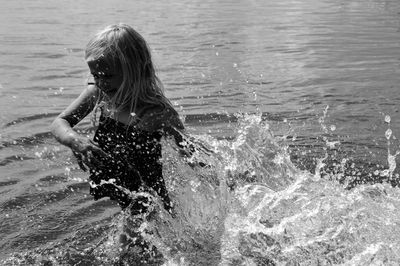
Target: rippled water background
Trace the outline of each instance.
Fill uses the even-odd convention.
[[[136,28],[148,42],[168,96],[184,119],[189,133],[194,134],[215,151],[215,156],[200,158],[212,166],[211,170],[188,168],[171,147],[165,149],[165,176],[181,217],[174,219],[161,215],[148,225],[160,236],[151,240],[162,252],[169,265],[307,265],[313,264],[396,265],[400,264],[400,191],[386,183],[397,185],[396,153],[399,149],[400,117],[400,2],[396,0],[220,1],[65,1],[2,1],[0,17],[0,258],[4,265],[108,265],[114,260],[114,239],[120,226],[127,218],[114,203],[106,200],[94,202],[88,194],[86,175],[78,169],[68,150],[56,143],[49,132],[49,123],[82,91],[88,72],[83,57],[84,46],[93,33],[111,23],[124,22]],[[87,120],[78,127],[90,134],[92,127]]]

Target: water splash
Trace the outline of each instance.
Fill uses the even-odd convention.
[[[349,190],[339,182],[354,166],[345,158],[336,166],[343,170],[327,179],[320,170],[313,173],[297,169],[290,160],[290,154],[283,138],[274,136],[267,122],[263,121],[260,115],[246,115],[238,115],[237,137],[230,141],[217,139],[204,135],[193,137],[207,149],[199,146],[191,158],[182,157],[173,140],[165,140],[163,144],[163,173],[174,204],[174,215],[165,211],[157,198],[153,198],[153,212],[133,217],[129,212],[122,212],[107,219],[86,224],[57,242],[28,252],[15,254],[6,261],[10,264],[23,265],[32,262],[39,264],[45,262],[49,265],[80,265],[108,265],[115,263],[141,265],[140,258],[145,260],[142,265],[302,265],[336,264],[351,265],[395,265],[400,263],[400,215],[397,211],[400,207],[400,191],[387,184],[363,184]],[[127,249],[121,246],[121,236],[127,242],[135,242],[137,238],[145,242],[149,252],[144,253],[133,246]],[[326,155],[321,157],[311,154],[319,163],[317,169],[322,169],[327,165]],[[394,173],[396,153],[388,157],[389,165],[388,173]],[[391,138],[393,134],[386,133],[387,139]]]
[[[346,190],[337,180],[343,177],[338,176],[331,181],[323,178],[319,172],[313,174],[297,169],[290,161],[286,146],[269,131],[268,124],[262,121],[259,116],[245,115],[239,118],[237,138],[230,142],[203,137],[203,141],[207,142],[213,149],[215,153],[208,161],[213,167],[214,174],[199,176],[199,172],[187,169],[176,175],[185,165],[178,162],[170,177],[178,187],[185,188],[188,193],[177,191],[185,205],[180,217],[187,217],[181,221],[185,228],[183,232],[168,235],[176,239],[190,239],[196,242],[199,246],[186,241],[188,250],[178,248],[177,256],[170,254],[174,262],[185,261],[184,265],[283,265],[294,263],[301,265],[333,264],[356,265],[392,263],[400,262],[399,250],[400,234],[398,227],[400,216],[394,211],[400,207],[400,192],[388,184],[362,185],[352,190]],[[317,158],[320,164],[317,169],[323,168],[326,157]],[[347,170],[347,159],[340,162],[344,174]],[[192,181],[196,175],[197,182],[187,182],[175,178],[188,178]],[[189,219],[194,209],[198,211],[195,219]],[[203,250],[210,252],[214,257],[204,256]],[[200,242],[208,235],[211,242]],[[212,251],[206,249],[211,246]]]
[[[389,169],[386,170],[384,174],[389,177],[390,180],[393,179],[393,173],[396,168],[396,157],[399,153],[400,155],[400,151],[396,151],[395,154],[391,154],[391,150],[390,149],[391,145],[390,144],[390,139],[394,136],[390,127],[391,117],[388,115],[385,116],[385,122],[388,124],[388,128],[385,133],[385,138],[386,136],[387,142],[388,158],[387,158]],[[398,175],[397,178],[399,177]]]

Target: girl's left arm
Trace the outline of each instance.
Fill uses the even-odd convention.
[[[165,136],[172,136],[179,150],[179,153],[190,161],[196,151],[201,151],[207,154],[211,154],[212,152],[210,149],[206,148],[203,144],[191,137],[186,133],[182,122],[179,117],[178,113],[175,110],[168,109],[160,111],[154,110],[152,112],[148,112],[141,120],[141,128],[150,132],[159,130],[163,132]],[[206,164],[201,162],[196,162],[201,166],[206,166]],[[191,161],[190,164],[194,164]]]
[[[173,136],[176,144],[179,148],[181,155],[187,158],[191,158],[196,151],[200,151],[204,154],[210,155],[212,152],[211,150],[204,146],[204,144],[197,140],[193,137],[189,136],[186,132],[182,122],[176,112],[176,115],[172,115],[167,119],[165,119],[166,123],[163,131],[167,134],[165,135]],[[207,165],[201,162],[197,162],[201,167]]]

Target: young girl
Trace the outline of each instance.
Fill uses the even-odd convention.
[[[96,200],[107,196],[119,203],[122,208],[130,206],[132,213],[139,213],[146,210],[146,199],[133,201],[129,195],[131,191],[136,192],[146,188],[151,188],[162,198],[165,208],[170,211],[172,206],[162,177],[161,150],[160,139],[166,135],[173,135],[179,144],[182,138],[179,132],[184,128],[176,112],[162,90],[162,85],[155,73],[149,49],[144,39],[130,26],[122,24],[108,26],[92,38],[86,47],[85,58],[94,80],[54,121],[52,125],[52,131],[58,141],[71,148],[83,170],[89,167],[91,184],[90,192]],[[100,117],[93,141],[73,131],[73,127],[93,110],[100,110]]]

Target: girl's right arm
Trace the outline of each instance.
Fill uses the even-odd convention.
[[[87,138],[77,133],[73,128],[77,124],[93,110],[96,104],[99,94],[98,88],[93,85],[89,85],[80,95],[80,96],[69,105],[53,122],[51,126],[51,130],[56,139],[62,144],[70,148],[71,148],[78,160],[79,165],[84,171],[86,169],[83,164],[90,166],[100,164],[96,157],[101,156],[106,156],[105,154],[97,145]]]

